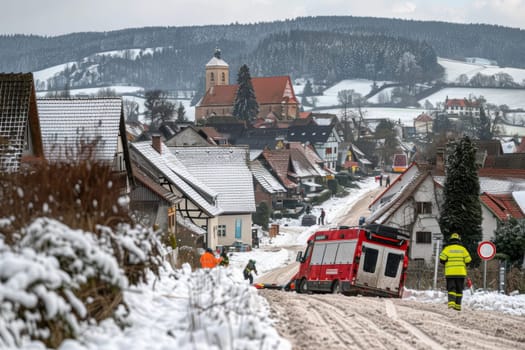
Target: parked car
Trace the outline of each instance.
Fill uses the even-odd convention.
[[[316,224],[317,222],[317,218],[315,215],[311,214],[305,214],[302,219],[301,222],[301,226],[311,226]]]
[[[240,241],[235,241],[233,244],[228,247],[228,251],[231,252],[242,252],[251,251],[251,246],[248,244],[244,243]]]

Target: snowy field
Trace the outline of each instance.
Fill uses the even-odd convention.
[[[469,79],[478,73],[485,75],[493,75],[499,73],[506,73],[513,77],[515,83],[521,84],[525,79],[525,69],[514,68],[510,67],[501,67],[488,64],[488,62],[476,63],[472,63],[444,58],[438,58],[438,62],[445,70],[445,82],[456,82],[460,75],[465,74]]]
[[[416,117],[423,113],[429,112],[425,109],[419,108],[404,108],[382,107],[364,107],[361,109],[365,119],[390,119],[395,121],[399,121],[405,126],[413,126],[414,120]],[[311,111],[322,113],[330,113],[339,116],[341,115],[341,108],[321,109],[315,108]],[[349,111],[354,113],[357,115],[358,111],[359,110],[350,108]]]

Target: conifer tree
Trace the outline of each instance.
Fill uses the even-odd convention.
[[[245,63],[239,70],[237,80],[238,88],[235,100],[233,112],[233,116],[243,120],[251,121],[255,119],[259,111],[259,106],[257,102],[250,75],[249,69]]]
[[[525,219],[517,219],[512,217],[500,224],[495,232],[495,238],[494,242],[499,256],[504,256],[508,262],[515,266],[525,268]]]
[[[452,144],[453,152],[447,157],[446,176],[444,187],[444,202],[441,210],[439,223],[446,242],[452,233],[456,232],[460,234],[462,242],[470,253],[473,259],[474,264],[478,265],[479,259],[476,253],[478,244],[481,240],[482,236],[481,222],[482,224],[481,206],[479,198],[480,192],[480,188],[476,165],[476,150],[472,142],[468,136],[464,136],[461,140],[457,141]]]
[[[314,95],[311,81],[309,80],[308,79],[303,90],[303,94],[302,95],[306,97]]]
[[[184,122],[187,120],[186,117],[186,113],[184,105],[180,102],[176,112],[177,112],[177,121],[180,122]]]
[[[491,140],[493,136],[492,132],[492,128],[490,116],[486,114],[485,110],[482,106],[480,109],[479,122],[479,136],[480,140]]]

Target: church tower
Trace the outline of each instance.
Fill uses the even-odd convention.
[[[229,65],[225,61],[221,59],[221,51],[217,48],[215,51],[214,56],[206,65],[206,84],[205,88],[207,93],[212,86],[222,85],[229,85]]]

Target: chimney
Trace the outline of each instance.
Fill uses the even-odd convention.
[[[162,154],[162,149],[161,144],[162,146],[161,139],[160,135],[153,135],[152,138],[152,147],[160,154]]]

